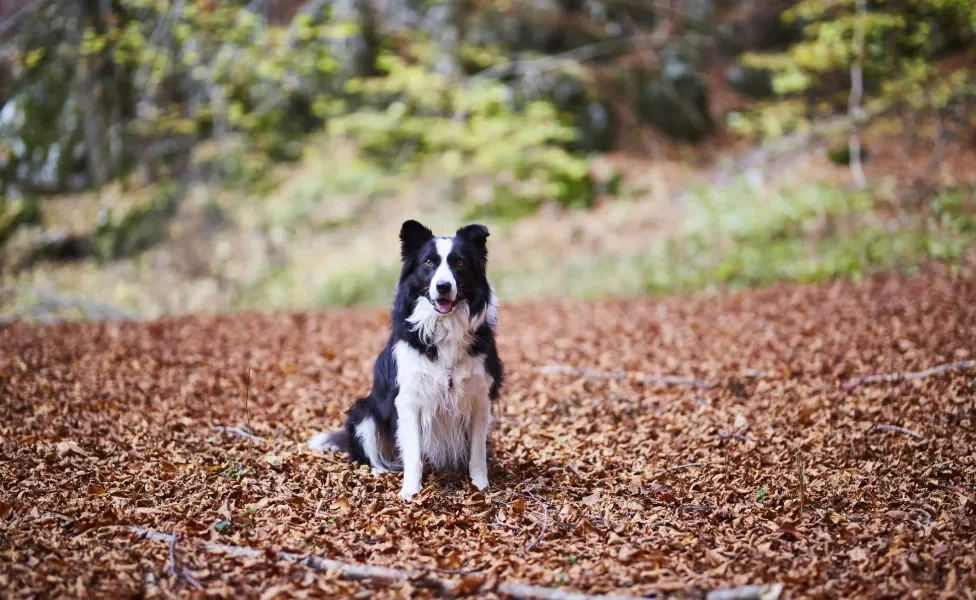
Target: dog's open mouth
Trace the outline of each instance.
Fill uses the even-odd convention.
[[[453,309],[454,303],[450,300],[442,298],[436,298],[433,302],[436,311],[441,314],[449,314]]]

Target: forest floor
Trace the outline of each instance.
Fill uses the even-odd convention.
[[[304,448],[314,431],[339,427],[344,410],[369,388],[372,361],[386,339],[387,315],[371,308],[292,314],[172,317],[152,322],[29,324],[19,322],[0,327],[0,583],[6,597],[421,597],[470,592],[482,597],[559,597],[568,591],[635,596],[701,598],[707,591],[753,584],[782,584],[782,597],[974,597],[976,577],[976,281],[935,268],[914,278],[880,277],[860,284],[778,285],[750,292],[635,300],[540,302],[502,307],[499,340],[510,377],[495,410],[490,490],[480,494],[461,476],[427,473],[423,490],[411,504],[398,499],[399,475],[380,475]]]

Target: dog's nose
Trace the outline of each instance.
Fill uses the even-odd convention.
[[[439,281],[436,285],[436,289],[438,293],[443,294],[449,293],[452,288],[452,284],[448,281]]]

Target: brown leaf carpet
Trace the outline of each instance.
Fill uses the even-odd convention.
[[[311,453],[303,443],[314,431],[339,427],[345,409],[369,388],[373,360],[387,338],[386,314],[357,309],[312,314],[174,318],[145,323],[0,327],[0,594],[4,597],[401,597],[434,595],[413,583],[355,582],[270,557],[275,550],[399,568],[477,571],[491,581],[511,581],[597,593],[694,597],[705,590],[755,583],[783,583],[786,597],[975,597],[976,578],[976,369],[964,367],[916,380],[844,385],[857,376],[906,372],[976,358],[976,282],[933,274],[905,280],[887,277],[858,285],[782,286],[733,295],[502,307],[499,340],[510,378],[495,411],[490,491],[482,496],[462,476],[427,473],[422,494],[410,505],[398,500],[399,474],[374,475],[335,456]],[[181,535],[174,558],[205,591],[198,590],[171,567],[168,544],[138,538],[132,526]],[[268,550],[268,558],[234,558],[204,549],[205,541]],[[652,374],[704,379],[711,387],[667,386],[642,381]],[[247,404],[251,428],[264,442],[217,430],[214,426],[247,427],[245,406],[247,371],[251,372]],[[619,377],[543,372],[547,365],[588,369]]]

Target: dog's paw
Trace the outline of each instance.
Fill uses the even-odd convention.
[[[419,483],[414,484],[410,484],[404,483],[398,495],[402,499],[406,501],[410,501],[414,495],[421,491],[422,487]]]
[[[472,474],[471,477],[472,482],[479,491],[483,491],[487,489],[489,485],[488,478],[486,474]]]

